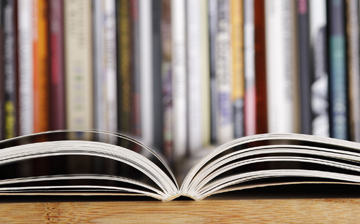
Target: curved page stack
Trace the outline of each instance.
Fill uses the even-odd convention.
[[[360,183],[360,144],[348,141],[297,134],[264,134],[245,137],[231,141],[216,148],[198,161],[187,173],[183,180],[177,180],[169,165],[154,151],[137,141],[124,135],[93,131],[83,132],[55,131],[31,135],[0,141],[0,194],[5,195],[121,195],[146,195],[164,201],[169,201],[180,196],[186,196],[198,201],[213,194],[250,188],[289,184],[317,183],[356,184]],[[73,136],[85,136],[92,140],[77,139]],[[108,143],[93,140],[93,139],[109,139]],[[71,140],[66,136],[71,136]]]

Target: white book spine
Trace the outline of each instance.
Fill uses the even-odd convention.
[[[285,0],[266,0],[266,5],[265,9],[266,13],[266,41],[267,79],[268,111],[269,115],[268,119],[269,131],[271,133],[288,133],[297,132],[298,126],[297,128],[296,121],[300,118],[296,114],[296,97],[294,92],[296,89],[296,71],[294,68],[295,61],[293,57],[294,53],[294,32],[295,27],[293,23],[295,14],[293,10],[294,8],[294,2]]]
[[[217,23],[216,46],[216,78],[218,95],[217,100],[218,100],[217,105],[217,140],[219,144],[227,142],[233,139],[232,101],[231,100],[232,87],[231,50],[231,39],[230,12],[229,8],[230,6],[229,0],[223,0],[218,2],[218,18]]]
[[[312,110],[314,117],[312,124],[312,133],[318,136],[329,137],[329,114],[328,109],[329,105],[328,96],[328,75],[325,61],[326,59],[325,47],[326,43],[326,28],[327,24],[326,9],[326,0],[310,0],[309,2],[310,42],[313,54],[314,62],[314,80],[311,87],[312,95],[311,93],[312,101]]]
[[[104,54],[103,56],[104,48],[103,15],[103,6],[104,0],[93,0],[93,48],[94,52],[93,56],[94,70],[94,79],[95,83],[94,88],[94,125],[95,129],[102,130],[106,130],[106,126],[104,121],[106,105],[105,107],[104,90],[105,85],[104,80]]]
[[[20,126],[19,135],[25,135],[33,133],[34,129],[33,100],[33,59],[32,26],[32,14],[33,0],[19,0],[18,5],[18,31],[19,39],[18,37],[19,55],[19,112]]]
[[[172,65],[173,71],[172,75],[173,81],[173,91],[174,131],[174,153],[175,157],[180,157],[185,156],[186,152],[187,138],[187,119],[186,90],[186,41],[185,18],[185,1],[181,0],[173,0],[171,3],[172,34]]]
[[[151,1],[145,0],[140,0],[139,4],[140,36],[140,59],[141,67],[140,65],[141,87],[141,98],[142,96],[141,105],[142,111],[141,115],[142,127],[142,139],[145,145],[153,145],[154,134],[153,133],[154,128],[153,111],[153,84],[152,51],[152,35],[151,28],[152,30],[151,13]]]
[[[255,116],[254,112],[256,111],[255,104],[256,106],[255,90],[256,86],[255,85],[255,51],[254,40],[255,42],[254,35],[255,35],[254,30],[254,0],[244,0],[244,67],[245,85],[246,93],[245,97],[245,101],[247,101],[246,105],[244,109],[246,110],[245,114],[248,119],[245,120],[246,130],[246,135],[252,135],[256,134],[256,129],[255,131],[256,124],[252,123],[255,119],[256,114]]]
[[[202,86],[201,62],[202,52],[201,37],[200,33],[201,31],[201,27],[200,0],[187,0],[187,25],[186,23],[187,31],[187,66],[188,100],[188,132],[189,148],[190,152],[202,148]]]
[[[116,82],[117,84],[116,77],[116,19],[115,4],[115,0],[104,0],[104,56],[104,60],[105,86],[106,86],[105,90],[106,112],[105,110],[106,116],[105,115],[106,128],[107,130],[115,133],[118,131],[117,124],[117,113]]]
[[[65,47],[66,87],[66,93],[67,127],[71,130],[86,130],[93,129],[93,78],[92,55],[92,21],[91,17],[92,13],[91,8],[91,1],[85,0],[65,0],[64,3]],[[76,137],[81,137],[88,138],[92,135],[87,133],[84,137],[79,131]]]
[[[210,106],[210,67],[209,38],[209,22],[208,18],[209,14],[208,5],[208,0],[200,0],[200,31],[201,40],[200,38],[201,50],[200,62],[201,64],[201,72],[202,104],[202,116],[201,114],[202,122],[202,136],[203,146],[206,146],[210,144],[211,129]]]

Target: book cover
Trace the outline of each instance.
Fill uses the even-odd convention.
[[[348,74],[349,108],[349,140],[359,142],[360,140],[360,82],[360,78],[359,63],[360,65],[359,54],[360,51],[359,46],[359,2],[352,0],[346,0],[346,26],[347,58]]]
[[[297,0],[297,6],[298,28],[298,52],[299,68],[300,100],[300,104],[301,112],[300,110],[301,129],[301,133],[306,134],[311,134],[311,120],[312,120],[310,96],[311,92],[310,55],[310,49],[309,18],[309,4],[307,0]]]
[[[329,106],[328,85],[329,85],[328,64],[327,60],[328,56],[327,27],[326,2],[325,0],[309,0],[310,26],[310,34],[311,54],[311,58],[313,59],[311,91],[311,105],[312,117],[311,126],[313,135],[328,137],[330,136]]]
[[[49,93],[50,115],[50,130],[62,130],[66,128],[65,93],[65,74],[64,51],[64,19],[63,0],[53,0],[48,2],[49,4],[49,20],[48,24],[49,28],[49,57],[50,61],[49,78],[49,87],[50,95]]]
[[[3,28],[3,44],[4,48],[3,59],[4,85],[4,91],[5,95],[4,104],[4,112],[5,120],[4,124],[5,130],[5,138],[10,138],[14,137],[18,135],[17,125],[17,115],[18,111],[17,102],[17,89],[16,66],[16,42],[15,31],[16,27],[15,20],[16,15],[15,6],[15,0],[7,0],[1,2],[3,5]]]
[[[34,100],[33,77],[33,10],[33,5],[32,1],[24,0],[18,0],[18,9],[17,13],[18,21],[18,51],[19,65],[18,63],[19,71],[19,93],[19,134],[22,135],[30,134],[34,132]]]
[[[65,49],[65,61],[66,83],[66,106],[67,128],[71,130],[88,130],[93,128],[93,83],[92,54],[92,34],[91,11],[91,1],[83,0],[64,0],[64,9]],[[85,138],[89,138],[91,136],[82,136]],[[78,135],[83,135],[79,131]]]
[[[244,21],[243,17],[244,13],[243,1],[231,0],[230,3],[231,29],[232,69],[232,101],[234,129],[234,138],[238,138],[245,135],[244,114],[244,95],[245,90],[244,65],[244,27]]]
[[[331,0],[327,2],[328,35],[329,73],[329,85],[330,105],[329,109],[330,117],[330,137],[342,139],[348,139],[349,136],[348,129],[349,120],[348,115],[348,90],[347,86],[346,53],[345,21],[345,6],[343,1]]]

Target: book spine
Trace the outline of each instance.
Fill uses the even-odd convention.
[[[107,123],[105,119],[106,109],[106,94],[104,94],[106,90],[106,84],[105,80],[106,78],[104,65],[105,61],[104,54],[104,8],[104,0],[93,0],[93,17],[92,15],[93,23],[93,64],[94,90],[94,125],[95,129],[101,130],[105,131]]]
[[[115,26],[116,32],[116,61],[117,65],[116,76],[116,84],[117,104],[117,126],[118,128],[117,132],[120,132],[121,126],[121,115],[122,101],[122,97],[121,92],[122,94],[121,85],[122,85],[121,80],[121,73],[120,56],[121,50],[120,45],[121,47],[120,38],[120,28],[121,20],[120,12],[121,8],[120,1],[115,1],[116,24],[116,28]]]
[[[47,51],[48,43],[48,37],[47,12],[48,8],[47,5],[47,1],[43,0],[35,0],[33,10],[34,23],[33,25],[34,29],[33,38],[33,50],[34,58],[33,56],[34,86],[34,133],[48,131],[49,129],[49,116],[48,93],[48,49]]]
[[[301,133],[306,134],[311,134],[311,122],[312,118],[311,111],[311,104],[310,99],[311,89],[310,60],[310,46],[309,23],[309,4],[307,0],[297,0],[297,7],[298,27],[299,39],[298,37],[299,69],[300,97],[301,113],[300,111],[301,119]]]
[[[15,1],[11,0],[2,1],[3,7],[4,38],[3,41],[4,48],[3,61],[5,93],[5,104],[4,108],[5,122],[5,138],[11,138],[17,136],[17,122],[16,118],[17,108],[16,75],[15,48],[16,43],[15,34]]]
[[[202,122],[202,136],[203,146],[205,147],[209,145],[211,140],[211,119],[210,114],[211,110],[210,103],[210,63],[209,58],[210,60],[209,43],[209,31],[208,8],[208,0],[201,0],[200,3],[200,30],[201,28],[200,34],[201,38],[200,42],[201,46],[201,72],[202,106],[202,116],[201,114]]]
[[[265,19],[265,0],[255,0],[254,3],[254,22],[255,60],[255,86],[256,92],[255,96],[256,108],[256,134],[268,133],[268,117],[264,114],[268,115],[267,102],[267,88],[266,65],[266,40],[265,36],[266,32]]]
[[[360,142],[360,87],[360,78],[359,63],[360,65],[359,54],[360,51],[359,46],[359,2],[355,0],[346,0],[346,14],[347,22],[346,20],[347,42],[348,67],[349,101],[349,113],[350,125],[349,140]]]
[[[181,0],[173,0],[171,3],[172,36],[172,72],[173,92],[174,132],[174,153],[177,158],[182,157],[186,154],[187,146],[187,140],[186,136],[187,128],[187,116],[186,93],[187,92],[186,85],[186,45],[185,12],[186,14],[185,5],[185,1]]]
[[[244,9],[243,13],[244,17],[244,65],[245,87],[245,135],[252,135],[256,134],[256,93],[255,64],[255,45],[254,14],[254,0],[244,0]]]
[[[164,148],[164,136],[163,132],[164,124],[163,96],[162,79],[162,65],[161,26],[162,11],[161,6],[162,5],[161,0],[152,0],[151,3],[151,29],[151,34],[152,66],[152,79],[153,87],[152,85],[153,99],[153,127],[152,131],[154,140],[153,144],[154,148],[159,150]]]
[[[202,112],[202,85],[201,60],[201,51],[202,49],[200,31],[201,33],[200,0],[186,0],[186,17],[187,15],[186,23],[187,47],[186,51],[187,55],[186,59],[187,59],[187,103],[188,131],[187,129],[188,145],[189,151],[190,153],[199,149],[202,147],[202,118],[201,120]]]
[[[217,23],[217,19],[218,15],[217,10],[218,4],[217,0],[209,0],[209,5],[208,3],[209,11],[209,35],[210,57],[210,85],[211,111],[211,142],[216,144],[217,140],[217,101],[218,103],[217,96],[216,73],[216,43]]]
[[[313,65],[313,74],[311,86],[311,97],[312,125],[312,134],[319,136],[329,137],[330,133],[329,128],[330,125],[329,120],[329,113],[328,82],[329,79],[328,75],[327,56],[327,31],[326,0],[309,0],[310,18],[310,42],[312,51]]]
[[[4,33],[5,33],[4,29],[5,24],[4,23],[4,6],[3,2],[0,2],[0,52],[0,89],[4,90],[5,89],[5,85],[4,58]],[[5,91],[0,91],[0,140],[4,139],[5,137],[5,130],[4,126],[5,122],[5,115],[4,117],[5,111],[4,109],[5,105]]]
[[[132,91],[131,99],[132,105],[131,104],[132,116],[132,121],[131,132],[136,136],[142,136],[141,111],[141,85],[140,62],[140,50],[139,27],[139,0],[132,0],[130,5],[131,9],[131,16],[132,38],[132,75],[131,79]]]
[[[121,0],[119,6],[120,7],[119,14],[120,18],[119,19],[120,23],[119,24],[119,57],[120,75],[119,79],[121,80],[119,88],[121,97],[121,108],[119,112],[120,124],[119,128],[121,132],[130,133],[131,125],[131,60],[131,46],[130,13],[130,3],[126,0]]]
[[[106,111],[105,110],[106,115],[105,118],[106,130],[111,132],[116,133],[118,128],[117,125],[117,115],[116,76],[116,32],[115,1],[113,0],[104,0],[104,13],[103,20],[104,28],[103,26],[104,40],[104,59],[103,57],[104,62],[105,84],[106,87],[104,93],[105,93]],[[111,143],[115,139],[109,139]]]
[[[162,75],[163,107],[163,121],[164,125],[163,129],[164,141],[164,154],[166,158],[170,161],[172,161],[174,156],[174,147],[173,143],[174,139],[173,121],[174,117],[173,112],[173,84],[172,80],[173,74],[171,63],[172,63],[172,34],[171,29],[172,25],[171,8],[172,1],[168,0],[162,0],[161,21],[161,28],[162,68]]]
[[[67,123],[67,127],[72,130],[88,130],[93,128],[93,99],[92,95],[93,91],[92,76],[92,42],[91,38],[92,34],[91,23],[91,1],[83,0],[65,0],[64,9],[65,41],[65,46],[66,82],[67,92],[66,99]],[[90,135],[81,135],[79,131],[75,136],[69,136],[71,137],[90,138]]]
[[[64,30],[63,17],[63,0],[53,0],[49,2],[49,28],[50,66],[50,102],[49,100],[50,108],[50,130],[61,130],[66,128],[65,107],[65,83],[64,60],[64,35],[63,28]]]
[[[233,137],[233,123],[231,95],[232,91],[231,63],[231,29],[230,24],[229,11],[230,7],[229,0],[219,0],[217,9],[218,11],[216,41],[216,71],[217,93],[217,138],[218,143],[221,144],[230,141]]]
[[[232,103],[233,111],[234,133],[234,138],[238,138],[244,136],[245,132],[244,119],[244,71],[244,57],[243,46],[244,42],[243,33],[243,1],[235,0],[231,0],[230,5],[231,13],[230,11],[231,19],[231,37],[232,59]]]
[[[32,18],[33,6],[32,1],[24,0],[18,0],[18,34],[19,38],[18,40],[19,52],[18,51],[19,58],[19,121],[20,125],[19,134],[24,135],[30,134],[34,132],[34,114],[33,107],[34,109],[33,101],[34,103],[33,94],[33,47],[32,38],[33,34],[32,23]]]
[[[332,0],[328,1],[328,15],[329,28],[328,32],[329,38],[328,46],[329,50],[329,73],[330,81],[329,85],[330,101],[330,136],[334,138],[343,139],[348,139],[348,117],[347,112],[348,108],[347,97],[348,88],[347,90],[346,64],[345,23],[344,18],[345,10],[343,1],[337,1]]]
[[[140,65],[141,83],[140,94],[142,98],[141,101],[141,105],[142,137],[143,143],[147,145],[153,145],[154,137],[153,128],[154,130],[154,123],[158,122],[158,120],[154,120],[154,106],[153,85],[154,79],[152,55],[152,41],[152,8],[151,1],[143,0],[139,0],[139,17],[140,55]],[[158,61],[160,57],[156,59]]]
[[[297,66],[295,46],[295,21],[294,2],[285,0],[267,0],[265,8],[266,12],[266,41],[267,81],[267,89],[268,111],[269,116],[268,123],[269,132],[274,133],[288,133],[299,132],[297,110],[298,112],[298,100],[297,87],[294,82],[297,81]]]

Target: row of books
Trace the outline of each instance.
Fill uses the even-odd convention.
[[[38,132],[61,129],[80,130],[94,129],[125,133],[139,137],[144,143],[162,151],[168,159],[184,157],[211,144],[221,144],[235,138],[262,133],[304,133],[360,141],[359,44],[359,3],[355,0],[223,0],[42,0],[2,0],[0,6],[0,85],[1,139]]]

